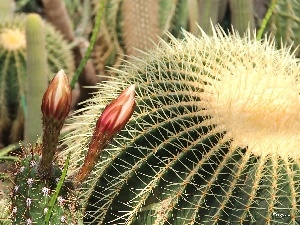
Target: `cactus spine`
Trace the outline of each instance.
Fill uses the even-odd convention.
[[[266,40],[259,42],[252,39],[249,33],[243,39],[237,34],[227,37],[222,29],[214,29],[213,36],[208,36],[202,30],[202,36],[198,38],[187,32],[183,32],[184,40],[178,40],[170,35],[171,43],[162,42],[156,49],[125,65],[116,78],[106,84],[99,86],[100,92],[90,102],[84,115],[78,115],[73,120],[81,125],[80,132],[73,132],[63,142],[69,149],[60,156],[72,152],[70,168],[75,171],[76,166],[83,158],[98,113],[117,92],[130,84],[136,84],[137,107],[132,119],[108,147],[87,183],[91,188],[81,190],[82,205],[87,205],[85,223],[92,224],[217,224],[229,223],[246,224],[252,223],[261,224],[297,224],[300,220],[298,200],[300,191],[299,152],[299,77],[300,70],[294,56],[290,54],[288,49],[276,50],[274,44]]]
[[[24,108],[23,99],[26,82],[27,77],[26,72],[26,47],[25,24],[26,19],[25,15],[16,15],[13,17],[9,17],[0,21],[0,64],[2,69],[0,72],[0,99],[2,104],[0,106],[0,145],[7,145],[7,144],[19,141],[23,135],[24,117],[23,112]],[[55,31],[51,25],[45,23],[45,35],[47,54],[47,61],[49,72],[47,75],[49,80],[60,68],[65,68],[65,71],[71,76],[73,72],[74,68],[72,53],[70,48],[59,33]],[[5,136],[4,134],[8,134],[10,136]]]

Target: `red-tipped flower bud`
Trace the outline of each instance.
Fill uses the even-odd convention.
[[[135,104],[135,85],[131,85],[130,87],[126,89],[114,100],[105,108],[102,114],[98,120],[96,126],[95,133],[101,133],[110,136],[118,132],[123,128],[130,118],[134,110]]]
[[[101,152],[117,132],[119,132],[126,124],[132,115],[136,104],[134,99],[135,95],[135,85],[131,85],[130,87],[126,89],[114,100],[105,108],[102,114],[98,120],[89,147],[88,151],[83,164],[79,171],[75,177],[75,184],[80,185],[86,178],[90,173],[99,157]]]
[[[57,148],[58,142],[58,138],[65,119],[69,113],[71,104],[71,89],[69,85],[67,76],[62,69],[57,74],[52,80],[45,93],[42,100],[41,110],[43,115],[43,129],[42,152],[42,156],[39,169],[42,174],[46,175],[51,173],[52,166],[52,162]]]
[[[60,121],[60,120],[64,120],[68,114],[70,110],[71,102],[71,89],[69,85],[68,79],[66,75],[63,70],[60,70],[57,74],[52,80],[50,84],[43,97],[42,102],[41,108],[43,115],[49,118],[53,118]]]

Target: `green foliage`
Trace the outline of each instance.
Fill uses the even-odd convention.
[[[90,105],[75,118],[73,122],[80,124],[80,131],[74,131],[63,142],[69,149],[60,156],[72,152],[69,176],[76,171],[76,167],[81,163],[96,119],[108,101],[114,98],[118,92],[132,84],[136,84],[137,107],[132,119],[108,147],[87,183],[81,190],[82,205],[87,205],[85,223],[90,224],[233,224],[268,224],[296,224],[300,221],[298,200],[300,191],[299,153],[295,148],[287,150],[288,145],[281,146],[281,142],[272,141],[273,145],[264,145],[264,139],[256,129],[259,123],[263,127],[262,132],[270,126],[258,118],[261,114],[257,107],[277,107],[274,112],[281,112],[281,104],[288,100],[271,102],[264,87],[260,96],[255,82],[261,83],[266,78],[270,83],[273,78],[282,77],[281,83],[290,78],[294,79],[300,71],[297,65],[286,49],[279,51],[267,41],[257,42],[248,36],[242,39],[236,34],[231,37],[224,36],[224,31],[215,30],[213,38],[202,33],[202,38],[197,38],[187,32],[183,32],[184,40],[177,40],[170,35],[171,43],[162,42],[157,48],[124,65],[116,78],[105,84],[99,85],[100,90],[97,96],[90,100]],[[229,100],[223,103],[221,98],[213,103],[214,91],[227,91],[224,98],[238,97],[237,101]],[[232,124],[238,126],[249,123],[251,117],[255,122],[241,131],[232,128]],[[292,83],[277,97],[286,96],[287,91],[293,87]],[[270,117],[274,113],[262,108],[263,114]],[[276,93],[278,85],[266,89]],[[234,113],[242,105],[244,113]],[[290,144],[289,136],[284,136],[283,140]],[[229,82],[227,88],[222,86],[227,78]],[[298,129],[290,131],[298,135]],[[235,77],[245,77],[237,80],[234,84]],[[239,99],[245,93],[246,99]],[[269,122],[273,126],[274,120]],[[255,80],[252,84],[251,77]]]
[[[0,76],[0,119],[0,143],[5,145],[19,141],[22,137],[24,123],[25,93],[25,87],[27,78],[26,69],[26,48],[25,27],[26,15],[16,15],[13,17],[8,17],[0,21],[0,63],[1,67]],[[70,47],[63,39],[63,37],[49,24],[45,23],[45,35],[47,55],[47,61],[49,72],[47,75],[48,79],[52,78],[59,69],[64,68],[69,77],[73,75],[74,65],[73,58]]]

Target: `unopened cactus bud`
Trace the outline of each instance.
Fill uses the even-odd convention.
[[[131,85],[130,87],[126,89],[114,100],[105,108],[102,114],[97,122],[95,131],[95,133],[96,131],[98,136],[100,133],[105,134],[109,136],[113,135],[121,130],[125,125],[128,121],[132,114],[135,106],[135,102],[134,98],[135,94],[135,85]]]
[[[58,138],[60,131],[67,116],[69,114],[71,102],[71,89],[69,85],[67,77],[63,70],[60,70],[51,82],[43,97],[41,108],[43,116],[43,128],[42,157],[40,165],[41,172],[47,175],[51,170],[51,166],[56,150],[58,143]]]
[[[131,85],[130,87],[126,89],[114,100],[105,108],[102,114],[97,121],[96,125],[89,147],[85,160],[83,164],[75,178],[75,183],[78,185],[82,183],[86,178],[93,168],[99,157],[101,152],[105,147],[111,140],[115,134],[119,132],[126,124],[130,118],[133,113],[136,104],[135,101],[135,85]]]
[[[69,85],[67,76],[66,75],[63,70],[60,70],[54,78],[52,79],[51,83],[45,93],[43,97],[41,109],[44,117],[48,118],[52,118],[58,121],[64,120],[68,114],[70,110],[71,100],[71,89]]]

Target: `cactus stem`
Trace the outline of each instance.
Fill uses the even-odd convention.
[[[40,172],[46,175],[51,171],[51,167],[58,143],[58,138],[61,129],[68,114],[70,110],[71,100],[71,90],[68,81],[67,77],[63,70],[60,70],[57,74],[52,80],[43,97],[41,109],[43,116],[43,141],[42,139],[43,146],[42,153],[42,157],[40,165]]]
[[[39,166],[39,171],[42,175],[43,176],[47,176],[51,174],[52,168],[52,164],[54,156],[55,155],[58,143],[58,136],[59,136],[62,125],[58,125],[54,123],[52,123],[51,119],[44,119],[43,123],[48,125],[44,126],[44,130],[42,142],[43,144],[42,153],[42,157]]]
[[[94,167],[96,163],[100,157],[102,151],[108,143],[106,135],[102,135],[95,138],[94,137],[90,143],[89,148],[83,164],[79,171],[76,175],[74,181],[75,188],[81,185],[82,183],[88,176]]]
[[[83,164],[78,173],[75,177],[75,185],[78,186],[84,181],[94,167],[99,158],[101,153],[107,144],[112,140],[113,136],[123,128],[130,118],[134,110],[136,104],[135,101],[135,85],[131,85],[130,87],[126,89],[114,100],[106,107],[96,123],[96,127],[94,131],[92,139],[90,143],[88,151]]]

